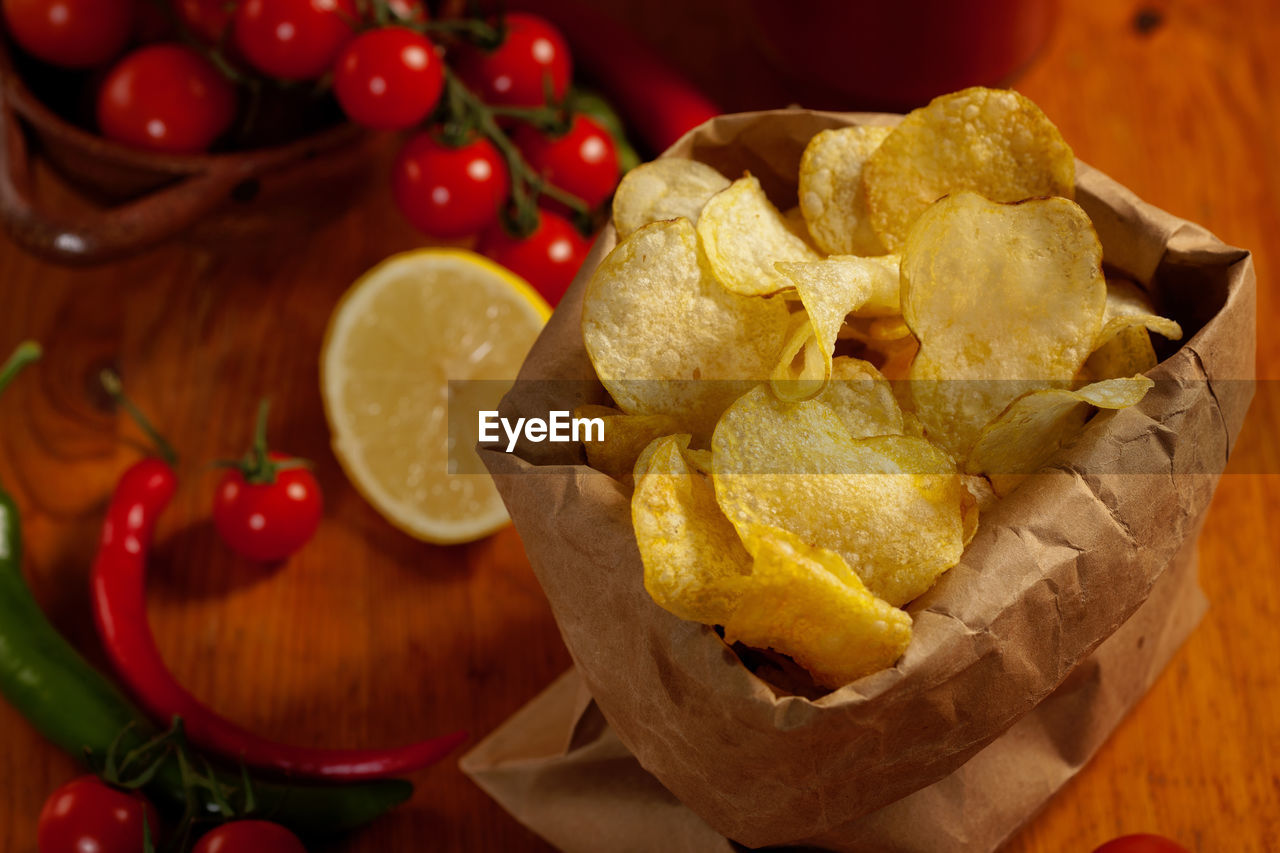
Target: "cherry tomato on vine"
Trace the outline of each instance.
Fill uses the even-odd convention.
[[[224,474],[215,490],[213,517],[218,534],[234,552],[251,561],[269,563],[281,561],[300,550],[316,532],[323,512],[323,502],[320,487],[311,471],[304,467],[280,467],[276,464],[290,459],[288,455],[272,452],[266,455],[273,473],[269,474],[232,468]]]
[[[1096,848],[1094,853],[1188,853],[1187,849],[1171,840],[1154,834],[1134,834],[1120,837],[1107,842]]]
[[[408,221],[423,233],[440,238],[459,238],[474,234],[495,223],[509,190],[509,173],[505,162],[493,144],[486,139],[478,137],[459,147],[449,147],[428,133],[422,133],[408,140],[393,165],[392,183],[395,200]]]
[[[483,234],[477,250],[521,276],[533,286],[553,308],[557,305],[578,271],[590,248],[590,244],[567,219],[551,211],[540,210],[538,227],[529,236],[522,238],[511,236],[502,226],[494,226]]]
[[[175,0],[174,10],[182,24],[193,34],[208,44],[215,45],[221,42],[231,23],[237,0]]]
[[[19,46],[37,58],[58,66],[70,68],[85,68],[104,63],[115,57],[125,46],[132,32],[136,8],[134,0],[3,0],[3,14],[8,30]]]
[[[138,49],[121,60],[104,80],[97,99],[97,117],[100,130],[108,138],[146,149],[171,153],[193,153],[205,150],[228,129],[235,115],[236,97],[234,87],[207,59],[185,46],[174,44],[157,44]]]
[[[531,167],[555,186],[582,199],[592,209],[599,207],[612,193],[619,180],[619,166],[616,146],[611,135],[597,121],[580,114],[573,116],[569,130],[560,136],[550,137],[526,123],[516,131],[514,140]]]
[[[37,842],[40,853],[137,853],[143,849],[144,839],[143,821],[148,823],[153,844],[159,840],[159,825],[155,809],[144,796],[136,792],[127,792],[111,787],[94,775],[77,777],[54,791],[45,802],[38,819]]]
[[[397,130],[413,127],[427,117],[438,101],[444,82],[442,63],[431,42],[425,37],[407,28],[392,26],[368,31],[358,36],[345,47],[337,62],[334,72],[334,91],[344,111],[353,121],[374,129]]]
[[[212,830],[202,837],[195,847],[193,853],[306,853],[306,849],[296,835],[281,825],[265,821],[253,820],[242,820],[224,824]]]
[[[236,9],[233,21],[233,36],[235,45],[250,64],[263,74],[287,80],[298,80],[316,78],[329,71],[341,50],[354,35],[353,25],[359,18],[354,0],[243,0]]]
[[[455,68],[463,82],[487,104],[523,107],[535,107],[546,103],[546,85],[548,80],[554,99],[559,100],[565,96],[571,79],[571,56],[563,36],[554,26],[539,16],[523,13],[510,13],[505,16],[506,35],[503,43],[491,51],[472,46],[459,50]]]

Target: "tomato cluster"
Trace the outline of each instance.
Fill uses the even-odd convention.
[[[157,152],[188,155],[226,144],[262,85],[329,90],[349,120],[375,130],[415,132],[396,159],[392,177],[396,202],[409,222],[428,236],[445,239],[479,237],[479,249],[531,281],[554,305],[588,251],[585,230],[619,181],[619,129],[607,118],[600,120],[572,108],[572,58],[561,32],[539,16],[514,12],[498,18],[461,18],[433,21],[423,0],[171,0],[166,5],[143,0],[0,0],[7,28],[16,44],[42,62],[68,68],[99,68],[95,113],[99,131],[110,139]]]
[[[113,786],[94,775],[77,777],[54,791],[46,801],[39,816],[37,839],[39,853],[139,853],[148,838],[152,849],[160,849],[161,831],[155,808],[142,794]],[[196,842],[193,853],[305,853],[305,848],[297,836],[281,825],[262,820],[235,820],[215,827]]]

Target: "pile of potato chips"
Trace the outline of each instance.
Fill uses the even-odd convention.
[[[613,213],[620,243],[591,276],[583,307],[583,340],[598,375],[617,406],[574,413],[605,419],[605,438],[584,446],[591,465],[633,486],[632,515],[648,591],[658,604],[684,619],[722,627],[726,640],[787,654],[832,689],[895,663],[911,640],[911,616],[902,609],[957,563],[977,528],[979,508],[1007,494],[1073,438],[1096,411],[1135,405],[1153,384],[1141,374],[1157,363],[1149,331],[1177,340],[1179,325],[1157,315],[1141,288],[1103,278],[1101,247],[1088,215],[1073,202],[1075,159],[1056,128],[1032,102],[1014,91],[973,88],[942,97],[906,116],[896,128],[855,126],[819,132],[801,158],[797,208],[780,212],[749,173],[732,182],[705,164],[671,157],[633,169],[618,187]]]

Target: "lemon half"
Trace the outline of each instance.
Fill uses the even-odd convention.
[[[321,389],[335,454],[357,490],[391,523],[417,538],[439,544],[465,543],[489,535],[507,523],[508,517],[497,490],[474,452],[476,409],[495,409],[551,312],[546,303],[527,283],[502,267],[472,252],[452,249],[422,249],[391,256],[357,280],[335,308],[325,336],[321,358]],[[456,397],[466,397],[465,407],[457,402],[451,436],[449,412],[451,380]]]

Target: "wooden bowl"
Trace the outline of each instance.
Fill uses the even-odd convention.
[[[353,124],[338,124],[285,144],[227,153],[172,155],[135,149],[93,134],[58,114],[32,92],[22,74],[48,74],[41,82],[47,90],[57,71],[33,70],[0,39],[0,221],[14,242],[39,256],[68,265],[89,265],[115,259],[155,245],[206,219],[233,199],[275,200],[307,184],[306,173],[319,174],[325,184],[361,158],[352,154],[366,134]],[[37,158],[43,158],[62,182],[89,203],[73,213],[65,212],[42,181],[33,180]],[[233,215],[243,220],[248,211],[239,204]]]

